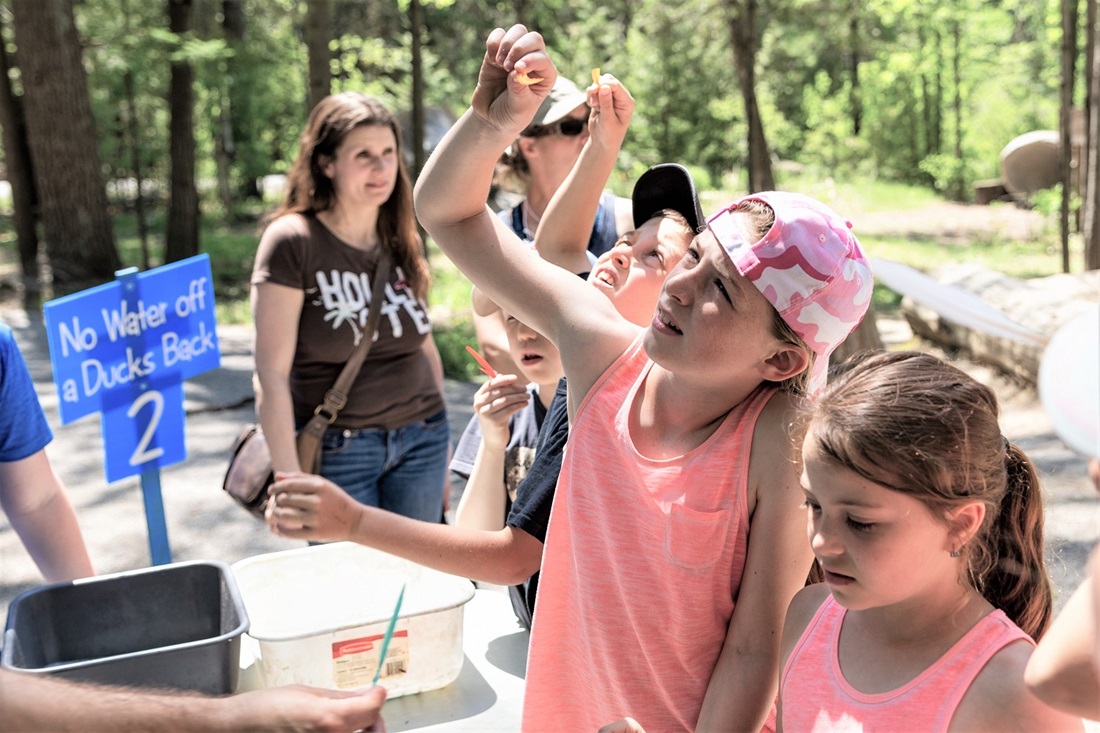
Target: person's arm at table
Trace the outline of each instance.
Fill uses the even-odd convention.
[[[458,527],[416,520],[381,509],[360,504],[335,484],[318,476],[299,473],[276,473],[276,481],[269,491],[268,525],[275,534],[288,538],[327,542],[338,541],[353,541],[441,571],[483,582],[505,585],[522,583],[540,568],[543,543],[514,526],[492,531]]]
[[[95,575],[74,509],[43,448],[25,459],[0,464],[0,506],[47,582],[59,582]]]
[[[223,731],[271,731],[341,733],[361,730],[384,731],[380,713],[386,694],[384,688],[374,687],[358,692],[326,690],[301,686],[290,686],[254,691],[227,697],[214,697],[191,693],[102,686],[0,669],[0,706],[4,711],[4,730],[27,732],[100,731],[115,733],[155,731],[159,733],[213,733]]]

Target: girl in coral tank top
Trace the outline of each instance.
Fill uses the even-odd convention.
[[[826,581],[798,592],[791,604],[784,629],[778,729],[788,733],[836,731],[1036,731],[1081,730],[1081,722],[1045,706],[1024,686],[1023,671],[1035,644],[1050,622],[1052,593],[1043,562],[1042,500],[1035,471],[1027,456],[1001,436],[995,394],[963,372],[930,355],[911,353],[879,354],[859,362],[828,387],[812,409],[803,446],[803,485],[810,543]]]
[[[653,731],[761,730],[771,717],[778,684],[781,623],[789,599],[803,586],[811,555],[800,532],[798,477],[788,428],[800,396],[825,381],[828,356],[865,314],[872,286],[870,269],[848,222],[823,204],[798,194],[765,191],[733,201],[713,214],[666,277],[644,329],[626,319],[604,293],[624,287],[627,268],[596,266],[591,285],[537,256],[486,208],[485,200],[495,161],[534,115],[558,74],[540,36],[518,25],[491,31],[471,106],[436,149],[416,185],[417,215],[438,246],[486,296],[558,345],[568,382],[569,435],[546,535],[527,666],[522,729],[526,732],[590,731],[629,712]],[[606,145],[598,130],[607,122],[625,123],[632,105],[613,91],[613,78],[606,74],[588,90],[592,114],[599,119],[588,145]],[[572,174],[605,180],[608,170],[578,169]],[[659,250],[648,255],[668,261]]]

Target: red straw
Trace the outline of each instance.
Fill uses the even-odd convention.
[[[496,372],[486,359],[470,346],[468,344],[465,348],[473,357],[477,362],[482,372],[491,378],[497,376]]]

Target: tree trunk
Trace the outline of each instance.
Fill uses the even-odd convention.
[[[331,86],[331,53],[329,46],[332,36],[332,7],[331,0],[310,0],[306,3],[305,26],[305,37],[308,55],[308,100],[309,110],[313,109],[322,99],[330,94]]]
[[[232,219],[234,211],[234,200],[231,176],[231,171],[236,152],[233,130],[233,114],[236,85],[236,58],[243,44],[245,29],[245,18],[243,10],[243,2],[239,0],[222,0],[222,28],[229,48],[234,51],[225,61],[225,91],[221,99],[218,129],[215,144],[215,155],[217,171],[219,195],[226,217]]]
[[[961,24],[956,18],[952,25],[953,47],[952,69],[954,93],[953,105],[955,129],[954,142],[954,153],[956,160],[963,161],[962,99],[961,72],[962,37]],[[954,190],[954,198],[959,202],[965,201],[964,179],[961,169],[955,173]]]
[[[36,224],[37,195],[33,178],[33,170],[27,139],[27,132],[22,100],[14,94],[10,78],[10,61],[4,44],[0,42],[0,125],[2,129],[7,177],[12,190],[14,227],[17,238],[24,294],[35,296],[40,290],[37,256],[38,252],[38,240]]]
[[[1089,0],[1087,13],[1090,68],[1086,112],[1087,118],[1085,156],[1086,170],[1082,172],[1085,181],[1083,230],[1085,249],[1085,269],[1090,270],[1100,269],[1100,35],[1097,28],[1097,0]]]
[[[1063,272],[1070,272],[1069,240],[1070,232],[1070,200],[1074,192],[1072,182],[1072,143],[1070,135],[1070,123],[1073,107],[1073,93],[1075,85],[1076,57],[1077,49],[1076,45],[1078,6],[1077,0],[1062,0],[1062,72],[1061,99],[1059,120],[1060,138],[1060,156],[1059,165],[1062,184],[1062,193],[1060,205],[1060,234]]]
[[[937,153],[942,152],[943,146],[943,103],[944,99],[942,73],[943,64],[942,39],[937,29],[932,29],[934,49],[934,80],[933,87],[934,105],[933,110],[932,145],[931,153]]]
[[[413,146],[414,164],[411,175],[415,182],[425,162],[424,143],[425,132],[424,87],[422,55],[422,15],[419,0],[410,0],[409,13],[412,38],[411,48],[412,56],[412,122],[413,140],[404,142]]]
[[[123,78],[127,107],[127,144],[130,149],[131,167],[135,180],[136,195],[135,202],[135,212],[141,251],[143,268],[148,270],[152,264],[148,240],[148,225],[144,202],[144,171],[141,161],[141,138],[139,130],[134,79],[132,70],[128,68],[123,72]]]
[[[1096,77],[1096,70],[1092,65],[1096,62],[1097,20],[1097,0],[1085,0],[1085,103],[1081,106],[1086,118],[1082,120],[1081,129],[1085,134],[1085,143],[1082,147],[1081,169],[1078,173],[1077,177],[1081,190],[1081,195],[1085,196],[1085,188],[1088,177],[1088,160],[1089,132],[1092,122],[1092,108],[1096,101],[1096,97],[1092,93],[1092,82]]]
[[[195,177],[195,145],[193,123],[193,69],[187,60],[178,60],[171,63],[169,94],[170,130],[170,196],[165,237],[165,263],[173,262],[198,254],[199,206]],[[192,0],[168,0],[169,31],[181,36],[191,28]]]
[[[922,64],[920,71],[919,97],[921,102],[922,144],[916,157],[922,159],[932,153],[932,102],[929,82],[926,69]],[[924,28],[921,25],[918,29],[918,48],[921,49],[922,55],[928,55],[928,46]]]
[[[1021,280],[972,262],[967,264],[953,263],[932,268],[927,275],[946,291],[961,291],[977,298],[1038,337],[1029,338],[993,327],[983,315],[968,314],[966,308],[959,309],[949,304],[953,298],[942,299],[933,288],[925,291],[920,298],[907,294],[903,297],[901,312],[916,337],[928,340],[951,351],[962,350],[976,360],[993,365],[1032,384],[1036,383],[1038,370],[1045,344],[1042,335],[1056,333],[1059,327],[1086,309],[1095,307],[1097,293],[1100,289],[1100,273],[1096,272],[1052,275]]]
[[[858,11],[859,7],[858,0],[853,0],[850,8],[849,29],[849,69],[851,90],[850,95],[850,110],[852,125],[852,134],[857,137],[860,135],[862,123],[862,110],[861,91],[859,74],[860,44]]]
[[[113,237],[81,49],[70,0],[13,0],[12,11],[23,86],[28,141],[40,204],[40,213],[56,294],[76,291],[111,279],[121,265]]]
[[[127,66],[123,73],[123,81],[127,113],[126,128],[127,144],[131,158],[131,171],[134,177],[136,193],[135,204],[135,213],[141,251],[143,269],[149,269],[151,265],[148,224],[144,198],[144,170],[141,159],[142,143],[137,111],[135,81],[132,67]],[[124,16],[124,27],[127,38],[131,33],[129,1],[124,1],[121,5],[120,9]]]
[[[748,188],[750,193],[767,190],[773,190],[775,186],[768,147],[755,95],[755,58],[757,50],[756,29],[756,0],[730,0],[728,4],[731,44],[743,99],[748,130]]]

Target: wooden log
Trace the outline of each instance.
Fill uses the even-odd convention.
[[[1039,334],[1048,338],[1063,324],[1100,301],[1100,271],[1054,275],[1049,277],[1020,280],[975,264],[943,266],[928,273],[938,281],[965,289],[999,310],[1009,318]],[[976,360],[989,364],[1030,384],[1036,384],[1042,346],[991,335],[952,321],[949,314],[942,315],[927,304],[919,304],[907,295],[902,302],[902,312],[914,334],[949,350],[959,350]]]
[[[974,184],[975,203],[979,205],[988,205],[996,201],[1003,200],[1007,200],[1011,198],[1003,183],[1000,179],[993,179],[989,180],[977,181]]]

